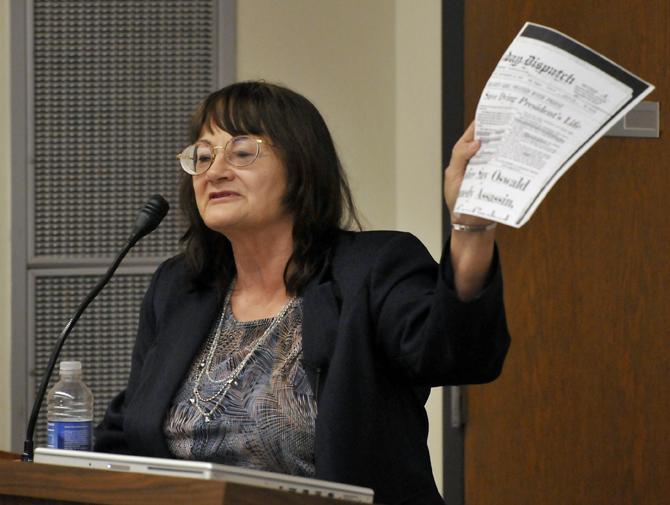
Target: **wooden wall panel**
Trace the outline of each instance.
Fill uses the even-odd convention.
[[[491,385],[469,388],[469,422],[465,437],[466,504],[658,504],[670,501],[670,332],[670,219],[670,143],[663,134],[660,139],[603,138],[560,180],[528,224],[519,230],[503,229],[499,232],[512,345],[502,377]],[[588,45],[652,83],[659,89],[646,99],[661,102],[661,129],[667,122],[670,39],[670,4],[664,1],[550,2],[477,0],[465,2],[465,120],[473,116],[479,94],[500,56],[526,20],[554,27]]]

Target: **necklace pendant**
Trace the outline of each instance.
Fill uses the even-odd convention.
[[[201,369],[204,368],[205,364],[204,360],[203,362],[202,360],[199,365],[200,370]]]
[[[194,399],[193,397],[189,399],[189,402],[194,405],[195,403],[195,397]]]
[[[207,415],[204,416],[205,423],[209,423],[210,421],[210,417]]]

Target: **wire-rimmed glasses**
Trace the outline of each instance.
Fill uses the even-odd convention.
[[[231,138],[224,146],[216,146],[203,142],[198,142],[185,148],[177,157],[180,161],[181,166],[184,171],[191,175],[198,175],[207,171],[213,164],[218,151],[223,151],[226,161],[232,165],[238,167],[244,167],[252,164],[259,156],[261,143],[268,144],[264,140],[244,135]]]

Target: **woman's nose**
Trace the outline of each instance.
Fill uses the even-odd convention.
[[[234,173],[232,165],[228,162],[224,154],[225,153],[219,153],[215,158],[212,164],[205,174],[209,180],[231,179],[234,177]]]

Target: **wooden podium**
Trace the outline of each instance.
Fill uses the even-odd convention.
[[[355,503],[346,501],[219,481],[149,475],[136,473],[96,470],[21,462],[18,455],[0,452],[0,505],[19,504],[67,505],[81,504],[122,505],[189,505],[334,505],[344,505]]]

